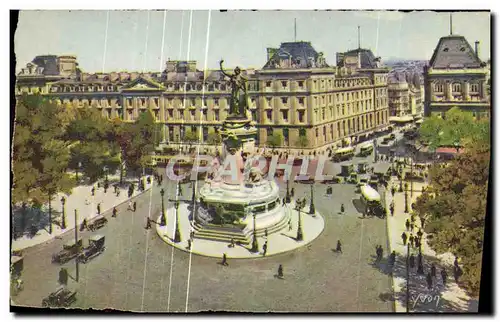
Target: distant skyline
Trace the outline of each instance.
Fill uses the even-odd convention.
[[[206,68],[218,68],[218,61],[223,58],[227,67],[260,68],[266,63],[266,47],[278,47],[283,42],[294,41],[294,18],[297,22],[297,41],[309,41],[318,52],[323,52],[329,65],[335,65],[336,53],[358,48],[358,24],[361,29],[361,47],[370,49],[384,60],[395,58],[404,59],[429,60],[440,38],[450,34],[449,13],[441,12],[349,11],[211,11],[207,50],[208,10],[192,10],[191,31],[190,35],[190,11],[166,11],[163,55],[161,57],[164,11],[109,11],[108,27],[106,32],[107,11],[21,11],[15,36],[16,70],[22,68],[36,56],[47,54],[59,55],[70,54],[75,55],[83,72],[138,71],[159,71],[164,69],[167,59],[197,60],[197,69],[204,69],[206,53]],[[485,60],[490,58],[490,12],[455,12],[453,16],[453,34],[464,36],[473,47],[476,40],[480,41],[480,59]]]

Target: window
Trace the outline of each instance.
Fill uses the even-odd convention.
[[[270,97],[266,97],[267,106],[270,107],[272,107],[272,98]]]
[[[288,98],[286,97],[281,97],[282,104],[287,104],[288,102]]]
[[[322,119],[323,120],[325,120],[325,108],[322,108],[322,113],[321,111]]]
[[[453,83],[452,87],[452,91],[455,92],[461,92],[461,84],[459,83]]]
[[[288,84],[287,85],[287,81],[281,81],[282,87],[285,88],[286,88]]]
[[[302,81],[298,81],[298,86],[302,88],[304,86],[304,82]]]
[[[272,112],[274,111],[270,110],[267,110],[266,112],[266,116],[268,121],[272,122]]]
[[[155,106],[159,106],[159,99],[158,98],[154,98],[154,102]]]
[[[190,112],[191,116],[191,119],[194,120],[195,118],[196,111],[195,110],[191,110]]]
[[[169,109],[168,111],[167,109],[168,117],[169,118],[173,118],[173,109]]]
[[[298,103],[301,105],[304,105],[304,97],[299,97],[298,99]]]
[[[305,112],[303,111],[298,111],[298,118],[299,122],[302,122],[300,123],[304,122],[304,116]]]
[[[215,121],[219,121],[219,115],[216,110],[214,113],[214,119]]]
[[[323,127],[323,136],[326,137],[326,127]]]
[[[273,135],[273,129],[271,128],[267,128],[267,135],[268,137]]]
[[[319,135],[319,129],[317,128],[316,127],[315,132],[316,137],[320,136]]]
[[[283,121],[288,122],[288,112],[289,111],[285,110],[280,111],[282,112],[282,117]]]
[[[447,47],[443,49],[444,52],[448,52],[449,49]]]
[[[470,91],[473,92],[479,92],[479,84],[477,84],[473,83],[472,85],[471,83]]]
[[[435,93],[436,92],[442,93],[444,91],[444,87],[443,84],[439,83],[436,83],[434,86]]]
[[[191,103],[190,101],[191,106],[194,106],[192,107],[196,106],[196,100],[195,99],[191,99]]]
[[[285,140],[288,141],[289,137],[289,130],[288,128],[284,128],[283,131],[283,135]]]
[[[219,99],[215,98],[214,101],[214,106],[219,106]]]
[[[299,131],[299,136],[306,136],[306,130],[304,128],[300,128]]]
[[[271,81],[267,81],[266,83],[266,87],[269,87],[267,88],[271,87],[272,83]]]

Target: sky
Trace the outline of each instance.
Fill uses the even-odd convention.
[[[15,49],[18,71],[36,56],[45,54],[62,55],[69,54],[76,55],[80,67],[84,72],[137,71],[162,71],[167,59],[197,60],[198,69],[218,67],[218,61],[223,58],[227,67],[260,68],[266,63],[266,47],[279,47],[281,42],[294,41],[294,19],[296,23],[296,41],[309,41],[318,52],[323,52],[327,62],[334,66],[336,53],[358,48],[358,24],[361,31],[361,47],[370,49],[384,60],[392,58],[429,60],[440,38],[450,34],[449,13],[441,12],[351,11],[234,11],[222,12],[214,10],[210,12],[205,10],[166,11],[123,11],[119,10],[101,11],[83,11],[75,10],[65,11],[21,11],[15,35]],[[490,58],[490,12],[455,12],[453,16],[453,34],[464,35],[474,49],[475,40],[480,40],[480,58],[484,60]]]

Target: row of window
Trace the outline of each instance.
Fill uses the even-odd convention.
[[[434,91],[439,93],[443,93],[445,88],[445,85],[441,83],[438,83],[434,84]],[[452,83],[452,92],[462,92],[462,84],[460,83]],[[479,84],[477,83],[471,83],[469,87],[469,91],[475,93],[479,92]]]

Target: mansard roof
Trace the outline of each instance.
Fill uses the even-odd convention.
[[[280,47],[270,58],[268,62],[264,65],[263,69],[269,69],[273,68],[273,65],[277,63],[281,60],[291,58],[297,68],[311,68],[311,61],[316,62],[319,56],[318,52],[313,48],[310,42],[298,41],[300,42],[287,42],[281,43]],[[322,67],[328,67],[327,65]]]
[[[345,56],[351,56],[356,55],[359,53],[361,60],[361,69],[373,69],[378,68],[377,66],[377,62],[378,58],[374,55],[372,51],[369,49],[358,48],[358,49],[351,50],[344,53]]]
[[[473,49],[465,38],[465,37],[457,35],[449,35],[451,36],[442,37],[439,41],[430,61],[430,67],[435,69],[472,68],[481,68],[481,61],[478,57]]]

